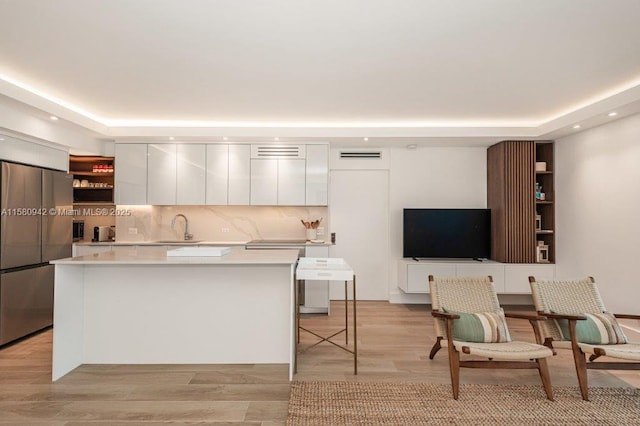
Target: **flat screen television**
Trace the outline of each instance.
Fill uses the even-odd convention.
[[[491,253],[491,220],[490,209],[431,208],[427,209],[413,208],[405,208],[403,214],[403,257],[408,258],[473,258],[478,259],[489,258]]]

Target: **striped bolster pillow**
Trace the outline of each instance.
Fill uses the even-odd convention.
[[[509,342],[512,340],[507,327],[505,316],[503,311],[479,313],[466,313],[451,311],[443,308],[443,312],[448,312],[461,316],[453,322],[453,340],[482,343],[492,343]]]
[[[576,338],[578,342],[590,344],[623,344],[628,342],[627,338],[617,321],[614,315],[608,312],[593,314],[583,314],[587,320],[578,320],[576,323]],[[567,320],[558,319],[557,321],[564,340],[570,340],[570,334]]]

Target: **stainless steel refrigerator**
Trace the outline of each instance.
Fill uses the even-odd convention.
[[[73,200],[72,176],[67,173],[7,162],[0,162],[1,169],[0,266],[0,346],[51,325],[53,320],[53,300],[54,268],[48,261],[71,256],[72,234],[72,218],[71,212]]]

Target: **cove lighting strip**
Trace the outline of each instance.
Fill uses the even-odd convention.
[[[601,94],[545,120],[537,122],[523,122],[475,121],[401,122],[381,122],[377,123],[367,122],[354,122],[350,123],[338,122],[302,122],[225,122],[211,121],[126,119],[110,119],[98,116],[74,104],[70,103],[4,74],[0,74],[0,80],[10,84],[103,125],[109,127],[132,127],[181,128],[194,127],[199,128],[208,127],[231,128],[235,127],[254,128],[405,128],[490,128],[494,127],[513,128],[535,128],[608,98],[634,88],[640,85],[640,78],[626,83]]]

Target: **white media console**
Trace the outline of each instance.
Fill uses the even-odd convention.
[[[502,263],[487,260],[481,261],[458,259],[430,259],[426,260],[402,259],[398,263],[398,286],[404,293],[429,293],[428,276],[484,276],[491,275],[497,292],[501,294],[530,294],[528,276],[534,276],[538,278],[555,278],[555,264],[524,264]]]

